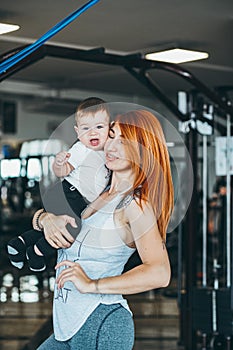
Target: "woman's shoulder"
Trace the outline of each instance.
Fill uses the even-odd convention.
[[[147,212],[149,208],[153,213],[152,207],[148,201],[141,199],[134,193],[130,193],[124,197],[120,202],[117,207],[117,209],[122,209],[131,216],[131,215],[135,216],[140,214],[146,210]]]
[[[134,197],[133,193],[131,193],[127,194],[125,197],[124,196],[118,204],[116,208],[116,209],[120,209],[128,207],[134,199]]]
[[[135,237],[141,237],[142,232],[146,233],[153,229],[153,230],[157,229],[157,221],[153,207],[150,203],[150,202],[144,200],[140,201],[137,197],[136,199],[131,201],[130,205],[127,206],[124,211],[124,216],[125,222],[127,222],[130,227],[135,239],[137,238]]]

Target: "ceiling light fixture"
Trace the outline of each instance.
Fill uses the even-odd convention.
[[[185,49],[174,48],[176,49],[170,49],[157,52],[149,53],[145,55],[145,58],[149,60],[166,62],[173,63],[181,63],[190,62],[203,59],[207,59],[209,56],[209,54],[205,52],[194,51]]]
[[[8,24],[4,23],[0,23],[0,35],[3,34],[4,34],[14,31],[18,30],[21,27],[18,25]]]

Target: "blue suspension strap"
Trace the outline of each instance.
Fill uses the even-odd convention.
[[[48,40],[68,25],[79,16],[87,10],[101,0],[91,0],[77,10],[72,13],[69,15],[64,19],[58,23],[36,41],[7,59],[3,62],[0,65],[0,74],[4,73],[5,72],[37,49],[41,46]]]

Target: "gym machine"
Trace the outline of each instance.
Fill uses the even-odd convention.
[[[195,203],[192,208],[197,208],[195,222],[191,223],[196,227],[192,234],[196,236],[191,238],[193,246],[193,261],[197,262],[193,268],[191,286],[187,281],[189,272],[186,265],[185,275],[186,281],[185,286],[181,286],[180,294],[181,326],[181,337],[180,342],[189,350],[188,344],[187,333],[192,332],[193,341],[190,348],[205,350],[213,349],[229,350],[233,349],[232,302],[232,243],[231,194],[232,156],[231,119],[228,113],[224,123],[219,123],[219,116],[221,112],[196,92],[188,93],[180,93],[178,98],[181,110],[185,108],[190,117],[188,121],[180,124],[180,131],[187,135],[191,132],[194,134],[191,139],[196,141],[192,146],[192,155],[195,160],[194,174],[197,182],[198,176],[198,165],[202,165],[202,173],[199,172],[199,176],[202,180],[201,201],[197,190],[194,196]],[[212,146],[213,140],[215,148],[215,165],[217,176],[225,176],[226,182],[225,211],[222,206],[223,200],[219,206],[210,206],[208,198],[208,181],[213,173],[207,171],[211,168],[208,158],[208,148]],[[208,223],[211,210],[214,221],[214,232],[208,232]],[[187,264],[189,252],[184,251],[183,264]],[[200,163],[198,159],[198,145],[202,151]],[[192,329],[187,329],[187,318],[190,324]],[[214,128],[220,137],[213,136]],[[220,218],[224,225],[219,226]],[[190,244],[186,241],[185,248]],[[200,235],[201,240],[197,240]],[[201,281],[197,279],[201,276]]]

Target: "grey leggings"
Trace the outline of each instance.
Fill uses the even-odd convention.
[[[121,304],[114,304],[110,305],[100,304],[89,317],[85,323],[75,335],[70,339],[66,341],[57,341],[53,335],[48,338],[37,350],[132,350],[134,342],[134,325],[132,317],[128,310],[126,310]]]

